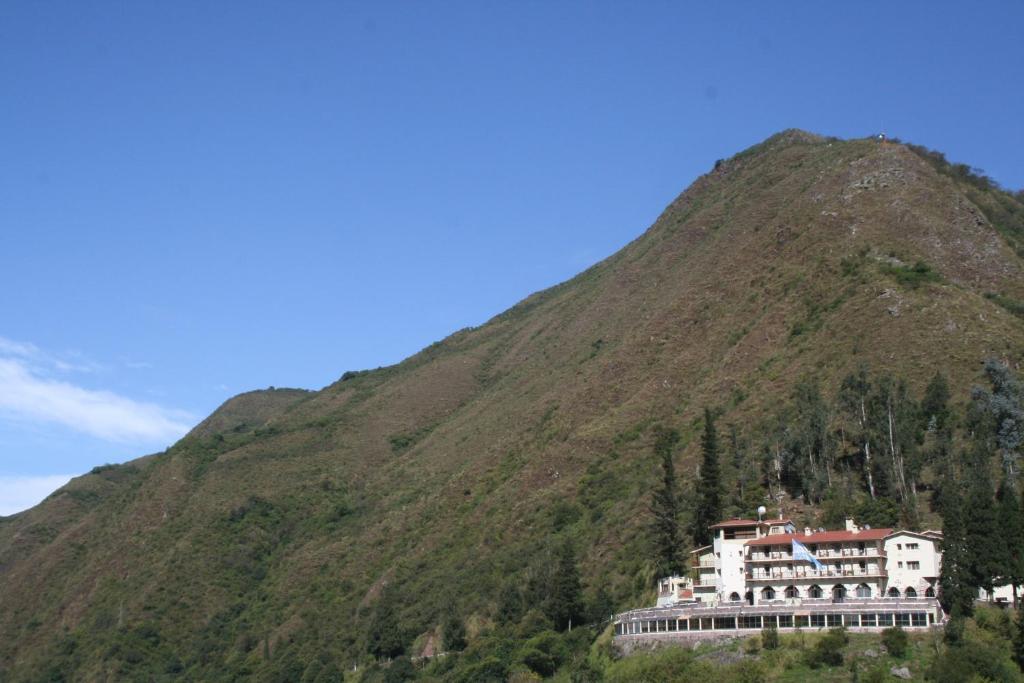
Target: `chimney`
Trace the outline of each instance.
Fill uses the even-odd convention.
[[[851,532],[855,533],[859,533],[860,529],[855,523],[853,518],[848,516],[845,520],[845,530]]]

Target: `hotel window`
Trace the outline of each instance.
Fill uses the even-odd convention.
[[[915,612],[911,614],[912,621],[912,625],[916,627],[922,627],[927,626],[927,618],[926,613],[922,612]]]
[[[809,619],[808,615],[795,615],[795,624],[796,628],[805,628],[809,626]]]
[[[903,567],[903,563],[902,561],[898,561],[898,568],[902,569]]]
[[[897,550],[902,550],[902,544],[897,544]]]
[[[873,613],[864,613],[860,615],[861,623],[861,627],[874,627],[876,624],[876,615]]]
[[[907,566],[908,569],[913,570],[920,570],[920,562],[918,561],[908,561]]]
[[[907,545],[907,549],[910,550],[917,550],[920,544],[916,543],[908,543]]]
[[[782,614],[778,616],[778,628],[793,628],[793,615],[789,614]]]
[[[748,629],[758,629],[762,628],[761,617],[757,614],[752,616],[739,616],[739,628]]]
[[[824,614],[810,614],[810,627],[815,628],[824,628],[826,625],[826,618]]]

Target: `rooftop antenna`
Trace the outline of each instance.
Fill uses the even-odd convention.
[[[758,521],[762,521],[764,516],[767,512],[767,508],[763,505],[762,505],[757,508]]]

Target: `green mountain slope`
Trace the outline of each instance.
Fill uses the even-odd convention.
[[[1024,349],[1023,207],[1016,199],[902,144],[827,139],[789,130],[719,164],[678,197],[646,232],[618,253],[567,282],[532,296],[478,328],[462,330],[395,366],[347,375],[319,392],[257,391],[231,400],[167,452],[80,477],[33,510],[0,521],[0,680],[34,679],[49,670],[87,680],[184,675],[200,681],[264,671],[273,662],[329,656],[347,666],[365,656],[365,636],[381,595],[390,595],[409,640],[427,641],[449,604],[476,630],[494,615],[503,586],[539,575],[563,537],[575,540],[588,592],[603,588],[622,606],[646,591],[652,567],[643,533],[650,489],[659,474],[650,453],[652,425],[673,425],[684,435],[678,468],[685,481],[693,476],[702,408],[714,406],[728,424],[754,425],[787,399],[798,380],[813,376],[830,388],[861,363],[902,375],[918,391],[941,366],[958,398],[980,378],[981,361],[990,355],[1018,362]]]

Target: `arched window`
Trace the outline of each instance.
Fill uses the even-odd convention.
[[[900,593],[897,587],[891,587],[887,592],[887,597],[894,598],[900,598]]]
[[[741,598],[740,599],[740,595],[736,592],[732,592],[729,597],[729,600],[733,602],[739,602]]]
[[[823,594],[821,587],[817,585],[812,585],[808,590],[808,596],[811,598],[821,598]]]
[[[790,585],[785,590],[785,597],[790,599],[795,598],[799,598],[800,595],[797,587]]]
[[[859,598],[870,598],[872,594],[871,588],[866,584],[862,583],[857,587],[856,592],[856,596]]]
[[[908,587],[905,592],[905,597],[908,599],[917,599],[917,594],[916,590],[912,587]]]
[[[925,597],[930,598],[934,598],[935,596],[935,592],[934,587],[930,586],[926,589],[925,593]]]
[[[846,590],[844,586],[840,584],[838,584],[832,587],[832,596],[833,600],[839,602],[844,600],[846,596]]]
[[[769,586],[762,589],[761,594],[761,600],[774,600],[776,596],[775,592],[773,588]]]

